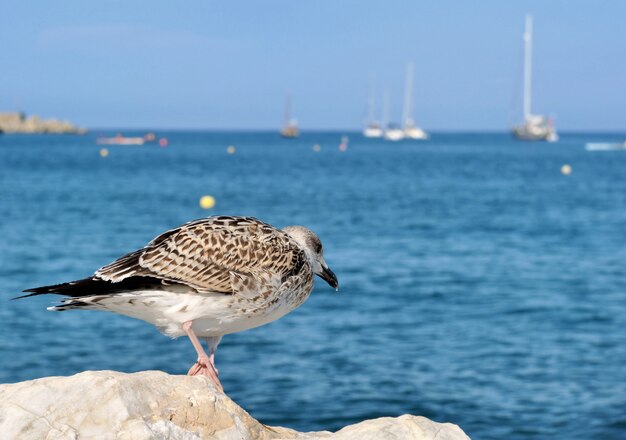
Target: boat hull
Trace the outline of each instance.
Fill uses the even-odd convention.
[[[514,137],[519,140],[528,141],[537,141],[554,142],[558,140],[558,136],[552,122],[547,118],[539,116],[534,116],[527,120],[522,124],[513,127],[511,131]]]
[[[145,141],[144,137],[115,137],[111,138],[99,138],[95,141],[99,145],[114,145],[131,146],[135,146],[144,145]]]
[[[512,131],[513,136],[518,140],[525,141],[554,142],[558,140],[558,136],[555,132],[543,133],[538,133],[530,132],[520,129],[514,128]]]
[[[391,141],[399,141],[403,139],[404,139],[404,133],[402,130],[398,129],[389,129],[385,131],[384,136],[385,139]]]
[[[366,138],[379,138],[383,136],[383,130],[380,128],[367,127],[369,128],[364,129],[363,134]]]
[[[417,140],[428,140],[429,136],[427,132],[420,128],[414,127],[413,128],[409,128],[405,129],[404,133],[404,137],[408,139]]]
[[[298,128],[293,126],[289,126],[291,127],[286,127],[282,129],[280,133],[283,138],[296,138],[299,136],[300,132]]]

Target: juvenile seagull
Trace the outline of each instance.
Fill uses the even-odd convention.
[[[187,334],[199,357],[187,374],[209,376],[222,390],[214,360],[216,348],[224,335],[264,325],[281,317],[301,305],[309,296],[313,287],[313,274],[318,275],[334,288],[338,289],[337,278],[324,261],[321,241],[313,232],[302,226],[289,226],[281,230],[251,217],[216,216],[194,221],[165,232],[137,251],[130,253],[99,269],[91,277],[66,283],[24,290],[30,293],[19,298],[45,294],[59,294],[65,296],[59,305],[47,309],[55,311],[82,309],[109,311],[146,321],[156,326],[162,333],[173,338]],[[209,349],[208,356],[201,344],[198,337],[206,339]]]

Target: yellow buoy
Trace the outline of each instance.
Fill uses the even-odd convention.
[[[235,146],[231,145],[227,147],[227,153],[229,154],[233,154],[237,151],[236,150]]]
[[[570,175],[572,172],[572,167],[568,164],[564,164],[561,168],[561,173],[564,175]]]
[[[209,195],[205,195],[200,198],[199,204],[201,208],[206,209],[210,209],[214,207],[216,202],[214,197]]]
[[[101,157],[105,158],[106,157],[109,155],[109,150],[106,148],[102,148],[99,153]]]
[[[315,144],[313,147],[313,151],[316,152],[316,153],[321,151],[321,147],[320,144]]]

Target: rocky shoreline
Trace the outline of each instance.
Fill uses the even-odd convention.
[[[24,113],[18,112],[10,112],[6,113],[0,113],[0,131],[9,134],[19,133],[20,134],[85,134],[87,130],[76,126],[69,122],[55,119],[43,119],[36,115],[27,117]]]
[[[252,417],[227,396],[216,390],[211,381],[204,377],[173,376],[159,371],[148,371],[131,374],[108,371],[88,371],[69,377],[50,377],[13,384],[0,385],[0,431],[4,439],[67,439],[90,438],[123,440],[138,439],[168,439],[177,440],[211,439],[268,440],[272,439],[389,440],[409,439],[426,440],[469,440],[458,426],[447,423],[437,423],[423,417],[408,415],[393,418],[387,417],[369,420],[348,426],[334,433],[324,431],[303,433],[287,428],[266,426]]]

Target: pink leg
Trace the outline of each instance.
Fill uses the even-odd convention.
[[[193,321],[188,321],[183,324],[183,329],[189,338],[198,355],[198,361],[192,366],[188,372],[188,375],[192,376],[199,375],[204,375],[210,377],[216,385],[219,390],[223,392],[223,388],[220,382],[214,366],[213,355],[210,358],[206,353],[197,337],[193,331],[192,327]]]
[[[218,377],[219,377],[219,371],[215,365],[215,352],[211,352],[211,353],[209,356],[209,360],[212,367]]]
[[[219,371],[215,365],[215,354],[217,347],[219,344],[222,338],[222,336],[216,336],[214,337],[207,337],[206,339],[209,349],[209,354],[210,352],[209,358],[210,362],[219,378]]]

